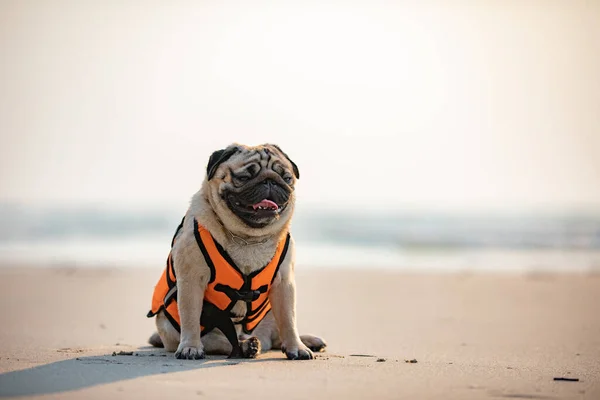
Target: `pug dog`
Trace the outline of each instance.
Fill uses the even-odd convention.
[[[294,188],[299,175],[298,166],[275,144],[266,144],[252,147],[233,143],[229,147],[213,152],[208,162],[205,178],[199,191],[193,196],[190,206],[174,236],[166,267],[155,289],[149,317],[155,317],[157,330],[150,338],[150,344],[175,352],[176,357],[182,359],[202,359],[207,354],[228,355],[232,357],[254,358],[263,351],[280,348],[290,360],[314,359],[313,352],[323,351],[327,344],[322,338],[311,335],[299,336],[296,324],[296,286],[294,276],[295,247],[289,231],[295,204]]]

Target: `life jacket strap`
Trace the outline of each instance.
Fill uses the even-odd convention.
[[[215,328],[218,328],[226,337],[232,346],[232,350],[228,358],[241,358],[242,352],[238,339],[234,324],[230,317],[228,312],[221,310],[210,302],[204,302],[200,323],[204,328],[203,335],[206,334]]]
[[[243,301],[249,303],[255,301],[259,298],[261,294],[266,292],[268,289],[268,285],[264,285],[260,287],[256,290],[236,290],[226,285],[220,284],[215,285],[214,289],[224,293],[230,298],[232,302]]]
[[[167,293],[164,299],[163,303],[165,306],[165,307],[169,305],[173,300],[176,300],[177,296],[177,286],[173,286]]]

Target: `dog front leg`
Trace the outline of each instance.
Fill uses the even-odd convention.
[[[296,325],[296,313],[295,282],[291,279],[277,279],[271,289],[270,298],[275,319],[280,334],[281,342],[281,349],[286,355],[288,359],[293,360],[314,359],[313,353],[302,342],[299,336]]]
[[[191,273],[184,277],[178,278],[177,282],[178,298],[178,303],[181,325],[180,343],[175,354],[176,358],[181,359],[204,359],[205,353],[201,339],[200,324],[200,319],[206,282],[203,282],[200,274]]]

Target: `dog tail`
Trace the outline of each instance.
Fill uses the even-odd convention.
[[[159,332],[154,332],[150,337],[148,341],[149,344],[155,347],[162,348],[164,347],[163,343],[158,333]]]

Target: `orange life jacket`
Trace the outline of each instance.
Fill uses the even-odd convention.
[[[248,275],[243,274],[219,243],[214,240],[211,234],[194,219],[194,232],[197,243],[211,272],[210,280],[205,290],[203,309],[200,324],[202,336],[216,327],[223,331],[235,348],[237,344],[237,337],[234,332],[230,311],[239,300],[247,303],[247,311],[245,317],[235,324],[241,324],[244,332],[250,334],[271,309],[271,305],[268,297],[271,285],[286,255],[290,239],[289,232],[284,240],[281,240],[272,259],[265,267]],[[166,267],[154,290],[151,309],[147,316],[151,317],[162,311],[177,331],[180,332],[180,318],[177,303],[177,287],[172,251],[167,258]],[[175,243],[176,237],[183,225],[183,219],[173,238],[171,246]]]

